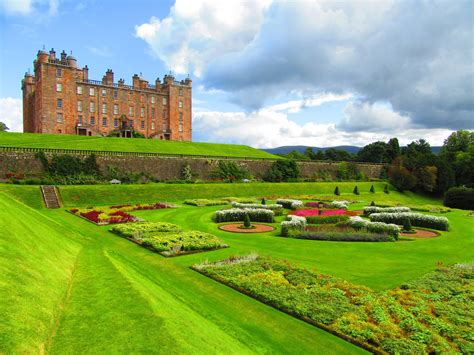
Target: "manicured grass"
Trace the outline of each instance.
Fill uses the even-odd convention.
[[[262,158],[281,158],[269,153],[248,146],[240,145],[191,142],[167,141],[152,139],[131,139],[104,137],[93,137],[73,135],[40,134],[28,133],[0,133],[0,146],[72,149],[81,150],[115,151],[136,152],[147,152],[169,154],[202,155],[239,157]]]
[[[215,261],[237,254],[243,255],[255,251],[260,255],[289,260],[296,265],[341,278],[356,284],[367,286],[377,291],[390,289],[415,279],[435,269],[437,263],[451,264],[473,260],[474,240],[474,219],[464,211],[456,210],[441,215],[450,219],[450,231],[436,238],[390,243],[345,243],[279,238],[279,231],[257,234],[229,233],[219,230],[210,218],[221,206],[197,207],[184,205],[180,208],[132,212],[137,216],[149,221],[174,223],[187,230],[198,230],[216,235],[231,248],[204,253],[187,255],[176,258],[164,258],[109,232],[110,226],[98,227],[61,209],[35,211],[5,196],[4,211],[14,208],[0,223],[4,241],[20,223],[29,228],[16,233],[30,242],[29,253],[39,258],[42,245],[50,240],[50,234],[41,221],[46,217],[62,226],[64,240],[71,240],[83,247],[78,257],[70,292],[58,317],[58,326],[46,351],[57,353],[88,352],[176,352],[245,353],[249,352],[328,353],[353,353],[361,350],[353,345],[258,302],[192,271],[189,267],[204,260]],[[356,196],[351,193],[356,183],[266,184],[216,184],[182,185],[163,184],[108,186],[61,186],[60,191],[65,206],[72,207],[167,201],[182,202],[186,199],[201,198],[315,195],[338,199],[350,198],[365,202],[351,205],[350,209],[359,209],[373,201],[418,205],[441,205],[438,200],[412,194],[368,192],[372,183],[356,182],[362,195]],[[0,342],[6,339],[18,349],[27,343],[29,348],[37,348],[46,343],[45,332],[33,331],[27,338],[11,329],[12,323],[7,323],[0,331]],[[42,203],[38,187],[0,185],[0,190],[23,201],[31,206],[40,207]],[[13,243],[5,257],[13,266],[21,256]],[[31,302],[24,305],[31,310],[20,320],[27,322],[40,306]],[[338,184],[343,194],[337,198],[332,193]],[[32,289],[31,294],[50,292],[45,285],[45,289]],[[9,312],[15,311],[18,306],[9,303],[5,306]],[[384,183],[375,183],[376,191],[382,191]],[[0,275],[0,286],[6,284],[3,271]],[[51,262],[61,263],[58,257],[53,257]],[[13,220],[16,226],[6,228]],[[41,267],[31,262],[38,271]]]

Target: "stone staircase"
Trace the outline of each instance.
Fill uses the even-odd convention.
[[[56,208],[61,208],[58,195],[56,187],[52,185],[44,185],[40,187],[46,207],[51,209]]]

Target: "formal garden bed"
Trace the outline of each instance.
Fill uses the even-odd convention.
[[[177,207],[171,204],[158,202],[159,203],[141,204],[130,204],[116,205],[105,207],[71,208],[68,212],[85,219],[97,225],[104,225],[122,223],[136,222],[141,221],[138,217],[133,216],[129,212],[137,211],[162,209],[169,208],[173,208]]]
[[[384,292],[376,292],[367,287],[350,283],[332,276],[296,267],[286,261],[253,255],[241,257],[234,257],[215,263],[205,263],[194,265],[193,269],[211,278],[269,305],[341,337],[374,353],[473,353],[472,330],[474,287],[474,264],[461,264],[448,267],[442,267],[412,282]]]
[[[275,230],[274,226],[270,226],[265,224],[261,224],[253,223],[251,227],[247,228],[243,228],[241,223],[233,223],[229,224],[224,224],[217,227],[221,230],[229,232],[238,233],[258,233],[269,232]]]
[[[224,243],[220,239],[213,235],[208,233],[197,231],[184,231],[177,225],[169,223],[159,222],[146,222],[132,224],[115,226],[109,231],[134,242],[155,252],[168,257],[213,250],[229,247]]]

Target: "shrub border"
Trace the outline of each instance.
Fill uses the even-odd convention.
[[[293,317],[330,333],[352,344],[360,347],[374,354],[387,354],[386,352],[367,343],[360,341],[349,336],[332,329],[321,323],[319,323],[307,317],[299,315],[290,309],[278,305],[273,302],[267,301],[262,297],[251,292],[243,288],[233,284],[222,277],[210,275],[203,270],[191,265],[189,269],[191,269],[211,279],[235,290],[264,304]]]

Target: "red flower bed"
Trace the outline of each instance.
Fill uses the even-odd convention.
[[[99,217],[100,213],[99,211],[93,210],[92,211],[86,212],[81,213],[80,215],[85,218],[90,220],[95,223],[99,223],[100,221]]]
[[[298,210],[290,212],[288,214],[305,217],[314,216],[325,216],[342,215],[355,216],[358,214],[355,212],[351,211],[347,211],[343,209],[329,209],[325,210],[315,209],[301,209],[303,210]]]
[[[154,203],[156,204],[143,205],[137,204],[135,208],[132,210],[150,210],[159,209],[168,208],[168,205],[161,203]]]
[[[124,205],[120,205],[110,206],[111,209],[119,209],[124,207],[128,207],[132,205],[128,204],[122,204]]]

